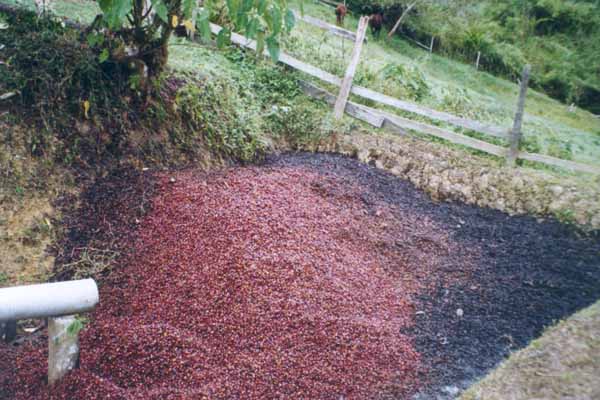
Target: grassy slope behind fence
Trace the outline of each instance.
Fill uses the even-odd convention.
[[[379,128],[383,127],[395,133],[405,133],[405,129],[414,130],[424,133],[497,156],[504,157],[507,153],[507,148],[453,132],[434,126],[408,119],[376,109],[349,102],[345,110],[350,115]],[[394,98],[360,86],[352,85],[351,92],[361,97],[405,111],[485,134],[505,139],[509,138],[510,130],[493,125],[470,120]],[[572,170],[596,174],[600,174],[600,167],[591,165],[574,162],[540,154],[529,153],[520,151],[517,158]],[[284,53],[280,54],[279,62],[328,83],[340,87],[342,79],[338,77]],[[231,38],[233,43],[256,51],[256,42],[238,34],[233,33]],[[302,86],[306,94],[329,101],[331,94],[314,86],[308,90],[306,83]],[[9,11],[14,11],[16,7],[0,3],[0,10]],[[211,31],[216,35],[222,28],[215,24],[211,24]]]
[[[346,106],[346,112],[353,116],[377,127],[388,126],[392,132],[400,133],[404,129],[416,130],[448,141],[498,156],[503,157],[507,154],[508,148],[496,145],[453,132],[434,126],[411,120],[375,109],[353,103]],[[510,130],[496,126],[466,119],[391,97],[363,87],[353,85],[351,91],[355,95],[402,110],[496,137],[508,139],[510,135]],[[596,174],[600,174],[600,167],[556,158],[549,156],[519,151],[517,158],[542,163],[571,170]],[[280,53],[279,62],[328,83],[340,87],[342,79],[334,75],[284,53]],[[238,34],[233,33],[231,39],[233,43],[256,51],[256,42]],[[330,94],[321,89],[313,86],[310,90],[304,83],[304,91],[309,95],[323,99],[330,103]],[[222,28],[215,24],[211,24],[211,30],[213,34],[218,34]]]

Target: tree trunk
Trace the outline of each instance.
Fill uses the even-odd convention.
[[[393,27],[388,34],[388,37],[392,37],[393,34],[397,31],[406,15],[415,7],[419,0],[415,0],[407,6],[407,7],[403,12]]]

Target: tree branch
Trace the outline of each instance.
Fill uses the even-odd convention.
[[[392,37],[393,34],[397,31],[406,15],[414,8],[419,1],[420,0],[415,0],[407,6],[407,7],[403,12],[393,27],[388,34],[388,37]]]

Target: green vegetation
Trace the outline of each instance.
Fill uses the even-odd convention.
[[[383,34],[380,40],[370,37],[363,51],[355,80],[358,84],[395,97],[411,100],[426,106],[465,117],[502,126],[509,130],[513,122],[518,92],[517,80],[509,81],[482,70],[477,71],[473,63],[468,64],[451,59],[436,49],[433,54],[412,44],[399,34],[387,40]],[[570,109],[567,105],[534,90],[528,91],[523,129],[528,150],[585,163],[598,164],[600,159],[600,119],[596,118],[589,112],[576,107]],[[283,44],[284,50],[298,58],[339,76],[343,75],[352,50],[352,43],[331,35],[320,29],[300,21]],[[314,1],[304,3],[304,11],[310,15],[334,24],[335,16],[332,7]],[[346,15],[345,28],[352,30],[356,29],[357,19],[355,15]],[[299,3],[292,3],[292,7],[299,8]],[[456,131],[475,136],[472,132]],[[363,102],[360,98],[354,97],[354,101]],[[395,70],[397,66],[401,66],[401,71]],[[415,17],[411,14],[407,21]]]
[[[130,92],[127,81],[119,78],[124,76],[114,63],[98,63],[98,53],[89,48],[86,43],[79,40],[79,33],[56,21],[46,18],[39,18],[30,11],[6,16],[7,29],[0,30],[0,42],[5,44],[3,56],[8,62],[4,73],[0,74],[0,89],[4,92],[14,92],[19,93],[10,104],[13,114],[40,128],[28,138],[31,153],[41,155],[45,152],[52,152],[58,159],[70,160],[77,156],[71,152],[77,150],[100,154],[109,146],[119,146],[120,134],[128,123],[121,115],[131,109],[132,97],[126,98]],[[99,137],[78,134],[73,128],[77,120],[88,120],[90,128],[97,127]]]
[[[4,271],[0,271],[0,287],[4,286],[6,282],[10,281],[9,280],[9,277],[7,273]]]
[[[257,40],[260,51],[266,45],[272,57],[277,60],[279,52],[279,36],[292,28],[294,24],[294,16],[287,7],[286,0],[270,0],[250,1],[227,0],[224,7],[222,0],[203,0],[201,8],[197,0],[152,0],[149,6],[145,0],[98,0],[98,4],[102,12],[96,17],[88,30],[86,39],[90,45],[100,49],[100,62],[108,61],[125,65],[131,70],[130,83],[145,90],[149,89],[146,85],[162,75],[168,59],[168,46],[171,35],[179,30],[190,33],[198,28],[201,35],[208,40],[210,36],[209,18],[216,12],[226,18],[227,24],[217,37],[217,43],[222,46],[227,43],[231,30],[243,31],[246,36]]]
[[[11,64],[0,78],[0,92],[20,93],[5,103],[14,117],[37,128],[26,138],[28,151],[34,155],[45,156],[59,163],[87,167],[130,156],[148,163],[176,164],[183,154],[191,161],[202,151],[206,150],[223,158],[247,162],[259,158],[275,142],[284,142],[293,146],[317,139],[335,130],[348,129],[349,123],[333,123],[327,106],[300,95],[296,76],[277,67],[269,61],[256,60],[255,56],[234,48],[223,49],[191,43],[185,39],[173,38],[170,42],[170,70],[155,83],[160,96],[146,97],[132,81],[126,68],[120,62],[100,61],[102,50],[91,45],[84,35],[51,18],[37,18],[31,11],[5,15],[6,29],[0,30],[0,43],[8,43],[2,54]],[[83,6],[82,19],[89,14]],[[30,62],[33,54],[37,62]]]
[[[181,38],[172,43],[172,53],[171,64],[175,70],[188,76],[194,74],[200,77],[200,87],[192,83],[179,91],[177,101],[183,120],[187,121],[190,132],[203,131],[210,147],[217,152],[229,154],[242,161],[250,161],[261,154],[275,143],[285,143],[294,147],[316,140],[333,132],[344,132],[350,130],[351,122],[346,120],[340,123],[334,122],[327,107],[302,95],[297,82],[297,76],[270,63],[257,60],[254,56],[237,49],[217,51],[213,48],[190,44]]]
[[[369,63],[363,62],[359,68],[356,79],[357,83],[396,97],[410,99],[422,104],[461,115],[510,127],[513,115],[517,89],[515,85],[482,72],[476,72],[472,66],[454,62],[438,55],[430,55],[397,37],[388,42],[371,40],[364,51]],[[571,111],[564,106],[530,90],[528,98],[525,123],[525,141],[529,150],[583,162],[596,163],[599,158],[600,132],[600,122],[589,114],[578,109]],[[304,23],[299,23],[290,36],[284,39],[284,49],[298,57],[339,75],[343,73],[352,45]],[[211,67],[208,59],[216,57],[214,50],[202,51],[200,46],[178,43],[171,46],[171,56],[178,58],[172,63],[177,70],[183,66],[195,71]],[[89,23],[98,9],[95,2],[83,2],[76,8],[74,0],[60,0],[51,4],[57,13],[69,12],[69,16]],[[332,8],[314,3],[307,3],[304,8],[308,14],[330,21],[334,18]],[[347,25],[351,30],[356,22],[351,16],[347,21]],[[214,71],[222,69],[218,62]],[[231,75],[227,70],[220,75]],[[228,64],[235,68],[234,64],[229,59]]]
[[[35,197],[58,185],[35,186],[22,182],[58,176],[56,164],[88,171],[131,161],[137,166],[197,164],[206,151],[240,163],[256,160],[272,148],[300,148],[336,133],[347,133],[362,125],[348,118],[333,121],[330,108],[301,94],[297,79],[310,79],[234,48],[218,48],[209,43],[203,45],[172,37],[168,39],[169,57],[164,70],[151,85],[160,96],[144,96],[128,65],[105,58],[103,45],[51,18],[38,19],[30,13],[0,15],[0,94],[14,92],[19,94],[0,104],[0,191],[0,208],[15,198],[29,205],[30,220],[19,214],[13,220],[34,222],[12,228],[20,232],[0,238],[7,251],[0,246],[0,255],[15,255],[14,243],[40,250],[40,255],[53,234],[49,220],[33,212],[45,209]],[[512,122],[518,86],[484,71],[476,71],[472,65],[449,59],[444,54],[470,62],[473,54],[453,50],[450,39],[442,37],[434,55],[417,48],[398,36],[388,41],[369,38],[356,77],[356,83],[399,98],[406,99],[440,110],[508,127]],[[600,121],[582,109],[569,110],[566,105],[532,90],[527,98],[524,149],[597,165],[600,158]],[[302,22],[280,43],[286,52],[337,75],[342,75],[353,45]],[[456,171],[469,164],[475,177],[499,165],[491,159],[474,161],[460,150],[450,149],[456,160],[439,154],[436,164],[425,156],[447,147],[406,140],[406,154],[420,157],[427,166],[445,163],[460,164]],[[0,271],[0,286],[16,281],[14,276],[28,274],[24,281],[47,279],[46,271],[39,273],[41,262],[50,269],[53,261],[35,253],[19,253],[19,269]],[[84,275],[109,272],[118,253],[89,248],[70,266]],[[96,2],[81,0],[56,0],[52,5],[54,13],[90,24],[99,10]],[[535,47],[540,38],[576,37],[567,31],[558,34],[554,25],[543,20],[526,42]],[[514,78],[523,60],[502,59],[496,71],[486,64],[490,62],[486,57],[483,65],[492,73]],[[307,14],[334,22],[333,8],[312,2],[304,5]],[[539,67],[558,59],[544,55],[545,46],[540,45],[540,60],[526,59],[535,65],[538,87],[545,89]],[[407,19],[407,33],[422,40],[418,33],[429,34],[419,17]],[[566,221],[577,221],[575,212],[565,207],[546,211]],[[598,180],[568,175],[566,183],[597,188]],[[596,59],[582,57],[581,71],[595,65]],[[483,1],[481,7],[471,7],[486,16],[495,16]],[[578,72],[582,83],[595,85],[585,72]],[[345,26],[355,29],[356,19],[348,15]],[[483,43],[473,36],[469,45],[472,50]],[[31,167],[24,162],[33,159],[44,167]],[[567,207],[578,198],[562,196]],[[2,230],[8,232],[9,223],[0,218]],[[573,88],[572,101],[582,101]],[[453,16],[439,26],[459,20]],[[506,47],[506,54],[514,55],[512,47]],[[594,27],[589,27],[589,37],[593,37]],[[0,0],[14,5],[16,0]],[[32,7],[33,1],[26,0],[26,6]],[[423,180],[416,186],[430,185]],[[15,144],[23,142],[24,151]],[[550,365],[544,358],[540,365]],[[588,347],[598,349],[597,342]]]
[[[408,99],[430,107],[509,128],[512,122],[517,93],[516,85],[465,64],[416,48],[398,36],[388,40],[370,40],[363,50],[364,54],[356,76],[356,83],[399,98]],[[242,93],[241,100],[231,96],[236,108],[244,111],[243,121],[261,121],[250,128],[261,133],[240,143],[253,143],[258,156],[277,135],[271,131],[285,132],[295,125],[295,131],[304,131],[302,141],[307,141],[309,132],[319,137],[323,132],[346,128],[333,125],[326,106],[311,101],[284,87],[280,92],[276,87],[259,93],[255,81],[258,77],[248,73],[259,64],[267,76],[284,76],[294,86],[296,77],[282,72],[268,63],[256,63],[251,54],[237,57],[226,56],[231,50],[218,51],[212,46],[203,46],[180,39],[171,39],[169,50],[170,54],[169,65],[174,71],[185,71],[194,78],[201,72],[201,80],[217,77],[231,87],[231,93]],[[593,164],[600,159],[600,121],[588,113],[577,108],[570,110],[564,105],[534,91],[529,91],[526,109],[524,146],[527,150]],[[353,44],[300,21],[290,35],[284,37],[282,45],[286,52],[338,75],[342,75]],[[58,0],[51,5],[57,14],[68,13],[69,17],[89,24],[98,8],[94,1]],[[190,143],[181,121],[166,123],[163,118],[162,123],[168,125],[166,134],[181,148]],[[333,9],[320,3],[307,2],[304,6],[305,12],[313,16],[334,22]],[[321,122],[309,123],[307,117],[298,117],[298,112],[287,113],[289,101],[303,104],[296,109],[325,117]],[[156,150],[156,138],[140,151],[150,158],[165,160],[169,151]],[[151,101],[149,115],[174,115],[156,102]],[[73,102],[71,109],[83,114],[83,99],[70,98]],[[348,15],[345,25],[352,30],[356,25],[356,19]],[[240,150],[234,157],[248,160],[248,150]],[[90,113],[98,115],[98,104],[90,101]],[[78,150],[64,158],[76,160]],[[86,48],[98,58],[100,50]],[[127,103],[133,110],[126,115],[136,115],[133,111],[137,105]],[[237,134],[230,132],[226,137],[234,138]],[[143,122],[138,130],[146,131]],[[294,3],[292,7],[298,9],[301,5]],[[124,96],[131,99],[135,103],[135,96]],[[27,1],[32,8],[33,0],[22,0]],[[131,148],[121,145],[112,148]],[[81,147],[81,137],[76,146]],[[462,132],[476,136],[474,132]],[[320,125],[315,132],[314,125]],[[109,117],[117,117],[110,112]]]
[[[552,97],[568,103],[575,103],[600,115],[600,3],[596,0],[513,0],[490,1],[466,0],[442,2],[427,0],[421,0],[404,20],[401,28],[403,35],[428,43],[432,36],[436,37],[435,47],[437,52],[468,63],[474,63],[479,51],[481,55],[481,68],[496,75],[516,80],[526,62],[533,65],[532,86],[543,91]],[[351,9],[363,12],[383,10],[387,25],[391,26],[412,0],[348,0]]]

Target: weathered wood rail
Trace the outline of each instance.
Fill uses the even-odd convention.
[[[319,0],[320,2],[324,4],[335,8],[340,3],[332,0]]]
[[[506,139],[509,139],[509,129],[466,119],[443,112],[435,110],[409,102],[404,101],[385,95],[364,87],[353,85],[351,89],[351,93],[367,99],[405,111],[450,124],[489,135]],[[279,58],[279,62],[299,71],[305,73],[325,82],[337,86],[341,86],[342,79],[334,75],[282,52]],[[256,51],[256,42],[234,32],[231,37],[232,42],[243,47]],[[214,35],[220,33],[221,27],[211,23],[211,30]]]
[[[397,115],[350,102],[346,102],[345,112],[352,116],[379,128],[384,128],[399,134],[406,134],[407,130],[417,131],[494,155],[501,157],[506,157],[509,149],[435,126],[401,117]],[[490,124],[484,123],[463,118],[408,102],[397,99],[364,87],[354,85],[350,88],[350,93],[403,111],[412,113],[459,127],[488,135],[505,139],[509,139],[513,136],[511,130]],[[574,171],[596,174],[600,174],[600,166],[580,163],[540,154],[518,151],[516,158],[541,163]],[[343,79],[282,52],[278,61],[283,64],[332,85],[340,87]],[[231,40],[234,44],[256,51],[256,42],[236,33],[232,33]],[[331,94],[313,85],[312,91],[305,90],[307,94],[326,100],[329,104]],[[19,7],[5,5],[0,3],[0,11],[13,12]],[[216,35],[221,31],[222,27],[211,23],[210,28],[212,33]],[[70,21],[64,21],[77,29],[82,29],[81,25]],[[265,48],[263,55],[268,57],[268,53]]]
[[[443,139],[452,143],[458,144],[500,157],[507,157],[510,148],[493,144],[429,124],[412,120],[351,102],[346,102],[345,112],[352,116],[379,128],[384,128],[396,133],[404,134],[409,130],[413,130]],[[388,96],[370,89],[354,85],[349,89],[352,94],[398,109],[469,130],[508,140],[512,137],[511,129],[467,119]],[[585,164],[556,158],[550,156],[518,151],[517,158],[575,171],[596,174],[600,174],[600,166]],[[330,73],[282,52],[278,61],[283,64],[334,86],[341,87],[342,79]],[[304,82],[303,89],[308,95],[325,100],[329,104],[335,104],[335,96],[315,86]],[[256,42],[241,35],[233,33],[231,39],[234,44],[256,51]],[[222,28],[216,24],[211,24],[211,30],[213,34],[218,34]],[[268,56],[268,52],[264,49],[264,55]],[[313,86],[307,90],[307,85]]]
[[[438,127],[424,123],[415,121],[386,112],[349,101],[346,104],[345,112],[351,116],[378,128],[382,128],[393,133],[404,135],[408,133],[408,130],[413,130],[425,133],[448,141],[457,144],[466,146],[498,156],[503,157],[506,155],[507,149],[503,147],[488,143],[484,141],[463,135]],[[314,98],[322,100],[331,105],[335,104],[337,96],[306,81],[300,81],[300,85],[304,93]]]
[[[305,14],[304,15],[294,10],[293,12],[296,19],[297,19],[324,30],[332,34],[343,38],[349,40],[353,42],[356,41],[356,33],[345,29],[327,22]],[[367,38],[365,37],[364,41],[366,42]]]
[[[334,115],[336,119],[341,119],[344,113],[345,106],[350,94],[355,73],[360,61],[360,55],[369,21],[369,17],[364,16],[360,18],[356,38],[356,40],[346,72],[341,84],[339,94],[334,107]]]

